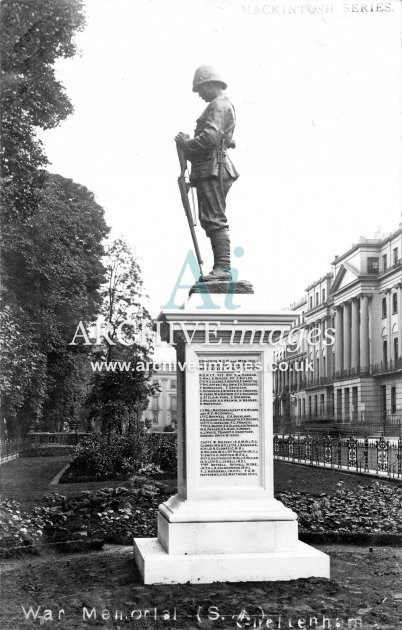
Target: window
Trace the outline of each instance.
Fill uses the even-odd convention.
[[[388,266],[387,259],[387,254],[385,254],[382,256],[383,270],[384,271],[386,271]]]
[[[388,345],[386,340],[384,340],[383,343],[383,363],[386,364],[387,364],[388,356]]]
[[[383,416],[384,417],[386,413],[386,401],[386,387],[387,386],[383,385],[381,387],[381,409]]]
[[[342,421],[342,391],[341,389],[337,389],[337,397],[336,401],[337,407],[337,419],[340,421]]]
[[[398,312],[398,297],[396,291],[392,296],[392,313],[395,314]]]
[[[326,292],[324,287],[322,290],[322,302],[324,303],[326,299]]]
[[[173,378],[170,382],[170,388],[174,390],[176,390],[176,380],[173,380]]]
[[[350,421],[350,388],[345,388],[344,393],[344,419],[346,422]]]
[[[152,409],[154,410],[158,410],[159,404],[159,397],[157,396],[153,396],[152,399]]]
[[[397,362],[399,354],[399,344],[398,339],[396,336],[394,339],[394,344],[393,342],[394,348],[394,358],[395,362]]]
[[[387,298],[385,297],[383,298],[382,299],[382,318],[388,317],[387,316]]]
[[[396,388],[397,387],[393,386],[391,388],[391,413],[394,414],[396,413]]]
[[[397,247],[393,249],[393,265],[397,265],[398,261],[398,249]]]
[[[170,405],[171,409],[175,411],[177,408],[177,397],[172,395],[170,398]]]
[[[368,259],[368,273],[378,273],[379,271],[379,260],[378,258],[370,257]]]
[[[316,302],[315,302],[317,306],[319,303],[319,292],[316,292]]]
[[[314,308],[313,307],[313,299],[310,295],[310,302],[309,300],[310,305],[310,309]]]

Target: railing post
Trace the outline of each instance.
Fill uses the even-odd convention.
[[[330,436],[326,435],[323,442],[324,448],[324,465],[328,464],[332,467],[333,463],[332,452],[332,441]]]
[[[294,437],[293,435],[289,435],[288,442],[288,457],[293,459],[294,462]]]
[[[357,454],[357,441],[354,437],[353,435],[352,435],[347,442],[348,456],[348,468],[355,467],[356,467],[357,470],[358,463]]]
[[[389,441],[385,441],[384,436],[379,439],[381,440],[376,441],[377,457],[377,471],[381,471],[383,472],[388,470],[388,461]]]
[[[343,447],[341,435],[338,436],[337,449],[337,462],[338,468],[341,468],[342,464],[342,445]]]
[[[274,442],[273,447],[274,453],[274,457],[278,457],[279,453],[279,447],[278,436],[276,433],[274,436]]]
[[[368,435],[365,435],[364,440],[363,455],[364,467],[364,471],[368,473],[369,467],[369,444]]]

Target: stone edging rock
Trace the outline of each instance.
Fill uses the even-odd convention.
[[[361,532],[361,533],[356,532],[351,533],[341,532],[340,533],[334,532],[299,532],[299,539],[304,542],[312,544],[337,544],[344,545],[348,544],[352,545],[375,546],[389,546],[402,547],[402,538],[399,534],[373,533],[373,534]]]

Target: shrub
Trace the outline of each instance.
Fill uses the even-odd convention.
[[[168,473],[175,474],[177,469],[177,435],[174,433],[155,433],[146,435],[148,440],[151,460],[152,463],[160,467],[164,472]]]
[[[144,470],[146,475],[150,476],[154,474],[158,476],[163,472],[173,474],[177,467],[176,450],[176,434],[138,434],[140,435],[115,436],[109,441],[106,437],[99,435],[94,435],[86,439],[77,447],[69,468],[63,476],[60,482],[95,480],[122,479]]]

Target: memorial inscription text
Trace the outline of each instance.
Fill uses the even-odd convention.
[[[225,359],[221,364],[216,357],[199,358],[200,398],[200,473],[202,477],[236,476],[247,477],[259,476],[260,374],[257,368],[258,359],[249,355],[235,355]]]

